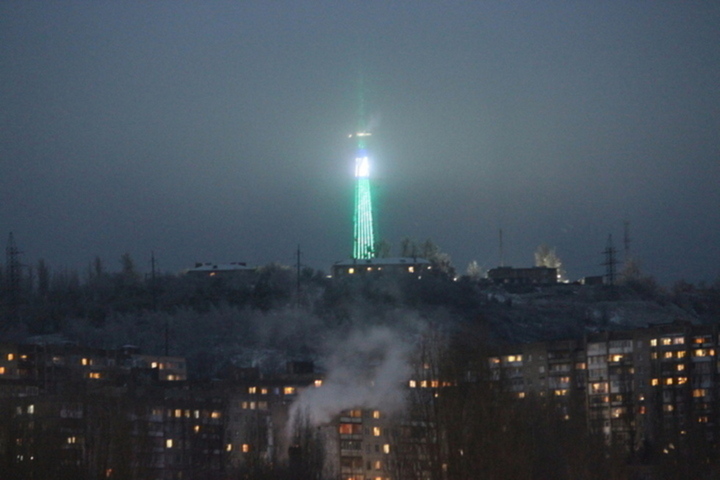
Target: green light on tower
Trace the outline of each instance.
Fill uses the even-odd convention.
[[[369,259],[374,257],[374,241],[372,207],[372,202],[370,184],[370,162],[366,146],[366,140],[371,134],[362,131],[353,136],[357,139],[357,152],[355,160],[355,176],[356,180],[355,187],[354,233],[353,259]]]

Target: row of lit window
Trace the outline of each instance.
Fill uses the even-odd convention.
[[[651,359],[655,359],[662,358],[667,359],[676,358],[681,359],[687,357],[687,352],[682,350],[678,351],[666,351],[659,355],[658,352],[651,352]],[[699,357],[714,356],[716,352],[715,353],[715,349],[697,349],[692,351],[692,357]]]
[[[264,387],[260,388],[253,386],[248,387],[248,393],[253,394],[268,395],[269,389]],[[283,387],[282,391],[284,395],[293,395],[297,393],[296,387],[291,386]],[[314,380],[314,386],[319,388],[322,384],[322,380]],[[276,389],[276,395],[280,391]]]
[[[24,413],[30,414],[31,415],[35,413],[35,409],[33,404],[26,406],[25,412],[23,412],[23,407],[20,406],[16,407],[16,414],[20,415]]]
[[[431,380],[424,380],[418,381],[414,380],[410,380],[407,385],[411,388],[417,388],[418,386],[421,388],[432,388],[449,387],[453,385],[452,382],[447,381]]]
[[[500,357],[490,357],[489,361],[491,365],[496,365],[502,362],[508,362],[512,363],[517,362],[522,362],[523,358],[523,355],[520,354],[516,355],[512,355],[502,356],[502,361]]]
[[[654,347],[660,345],[666,346],[671,345],[681,345],[685,344],[685,337],[666,337],[659,339],[650,339],[650,345]],[[701,336],[692,338],[692,343],[697,344],[710,343],[712,339],[708,336]]]
[[[342,435],[359,435],[363,434],[363,429],[360,424],[350,423],[341,423],[338,428],[338,432]],[[372,436],[378,437],[382,435],[382,431],[381,427],[374,426],[376,427],[372,427]],[[366,434],[370,432],[370,430],[366,430]]]
[[[408,266],[407,268],[407,272],[411,273],[415,273],[415,267],[413,266]],[[356,273],[356,269],[353,267],[349,267],[348,270],[348,274],[352,274]],[[372,267],[365,267],[366,272],[371,272],[375,269]],[[382,271],[382,267],[377,267],[377,271]]]
[[[172,439],[165,439],[165,447],[169,449],[176,447],[176,442]],[[240,452],[247,453],[251,451],[250,444],[240,444]],[[224,449],[229,452],[233,450],[233,445],[229,442]]]
[[[247,402],[249,401],[245,401],[241,402],[241,409],[245,409],[256,410],[254,409],[264,410],[268,409],[268,402],[266,401],[259,401],[257,402],[253,401]]]
[[[181,418],[183,417],[187,418],[191,418],[199,419],[201,416],[201,410],[195,410],[191,411],[187,409],[175,409],[173,410],[167,410],[167,417]],[[219,419],[222,415],[220,411],[210,411],[208,416],[213,419]],[[158,409],[154,409],[152,414],[156,414],[157,410]]]
[[[685,341],[684,337],[666,337],[659,339],[650,339],[650,346],[658,346],[658,344],[665,346],[674,345],[684,345]]]
[[[669,377],[662,379],[655,378],[651,379],[651,386],[659,386],[660,384],[668,386],[675,385],[683,385],[687,383],[688,378],[683,376],[678,378]]]
[[[352,418],[362,418],[363,414],[363,410],[359,409],[348,410],[347,416],[351,417]],[[371,414],[372,418],[375,419],[380,419],[381,417],[381,412],[378,410],[373,410]]]

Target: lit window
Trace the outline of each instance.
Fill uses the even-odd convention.
[[[314,386],[317,387],[321,387],[323,382],[321,379],[316,379],[314,382]]]
[[[268,389],[266,388],[261,388],[261,394],[263,395],[267,395],[268,393]]]
[[[355,273],[355,269],[351,267],[352,268],[348,268],[348,274],[353,274]]]
[[[242,446],[241,448],[243,453],[247,453],[250,452],[250,445],[248,444],[242,444]]]
[[[678,385],[682,385],[686,383],[687,383],[687,377],[678,377],[677,382]]]
[[[685,365],[683,364],[678,364],[677,367],[677,371],[684,371],[685,369]]]
[[[698,349],[694,351],[694,356],[697,357],[703,357],[707,356],[707,351],[704,349]]]
[[[256,394],[257,388],[253,386],[252,387],[248,387],[248,393],[251,394]]]
[[[656,358],[657,360],[658,356],[657,352],[652,352],[651,355],[651,359],[655,360]]]
[[[199,425],[195,425],[193,428],[194,433],[199,433],[201,427]]]
[[[283,391],[285,395],[291,395],[296,393],[296,391],[295,387],[287,386],[288,387],[284,387]]]
[[[430,385],[433,388],[438,388],[439,386],[439,381],[437,380],[431,380]]]
[[[673,385],[674,381],[674,379],[670,377],[671,378],[666,378],[664,383],[666,384],[664,385]]]
[[[650,342],[650,346],[654,346],[653,347],[657,346],[657,339],[651,339]]]
[[[622,361],[623,357],[623,355],[619,354],[613,354],[615,355],[611,355],[609,359],[610,362],[618,362]]]
[[[694,389],[692,393],[692,394],[694,398],[698,398],[706,396],[707,392],[706,389]]]
[[[663,338],[662,341],[662,345],[671,345],[672,343],[672,339],[670,338]]]
[[[381,428],[379,427],[373,427],[373,436],[381,436]]]
[[[570,381],[570,377],[564,376],[566,377],[560,377],[559,381],[562,383],[569,383]]]
[[[380,417],[380,411],[378,410],[374,410],[373,413],[373,418],[375,419],[379,419]]]
[[[525,392],[518,392],[517,396],[518,396],[519,399],[521,399],[525,398],[526,395]]]
[[[200,417],[200,411],[198,410],[194,410],[193,412],[193,416],[195,419],[199,419]]]
[[[428,387],[428,383],[427,380],[422,380],[420,383],[420,387],[422,388],[426,388]]]
[[[158,363],[156,362],[152,362],[151,364],[151,368],[153,369],[158,368]]]
[[[408,272],[410,273],[414,273],[415,269],[414,270],[414,266],[409,266],[408,268]]]
[[[232,451],[232,444],[230,443],[226,445],[226,451],[228,452]]]
[[[666,351],[663,356],[665,357],[663,358],[672,358],[673,356],[673,352],[671,351]]]
[[[8,353],[7,356],[7,360],[9,361],[13,361],[15,357],[14,353]]]
[[[349,410],[349,416],[353,418],[361,418],[362,416],[362,410],[359,409]]]
[[[416,388],[417,386],[417,382],[414,380],[409,380],[409,388]]]
[[[90,372],[87,376],[91,379],[100,379],[101,377],[101,373],[99,372]]]
[[[585,370],[586,368],[586,363],[582,362],[578,362],[580,363],[576,363],[575,368],[579,370]]]
[[[180,409],[175,409],[174,412],[174,417],[177,418],[181,418],[182,416],[182,410]]]
[[[210,415],[211,418],[216,419],[221,418],[221,413],[218,411],[212,411]]]
[[[677,354],[677,358],[685,358],[686,356],[686,351],[678,351]]]
[[[89,359],[85,358],[82,358],[81,361],[81,365],[86,366],[90,364]]]
[[[565,396],[568,394],[568,390],[564,389],[559,389],[554,391],[554,395],[557,396]]]
[[[685,343],[685,341],[684,337],[677,337],[673,338],[673,344],[676,345],[681,345]]]
[[[597,382],[591,384],[591,393],[594,394],[607,393],[608,387],[608,386],[607,382]]]
[[[248,409],[248,407],[249,403],[247,401],[243,401],[242,403],[241,401],[241,408],[244,409]]]
[[[388,454],[390,453],[390,444],[384,444],[383,447],[383,453]]]
[[[701,423],[708,423],[709,419],[708,420],[708,416],[702,416],[698,417],[698,422]]]
[[[360,432],[356,431],[356,430],[360,428],[360,427],[361,426],[348,423],[341,423],[338,427],[338,432],[342,435],[348,435],[358,433]]]
[[[67,438],[67,443],[70,444],[75,444],[77,440],[76,437],[72,436]]]
[[[671,404],[667,404],[663,405],[663,411],[667,412],[671,412],[674,411],[674,406]]]
[[[6,370],[5,371],[5,367],[0,367],[0,375],[4,375]]]
[[[382,467],[382,462],[380,460],[376,460],[373,465],[375,470],[380,470]]]
[[[171,439],[166,439],[165,445],[166,443],[166,448],[172,448],[173,446],[173,440]]]
[[[489,360],[491,364],[499,364],[500,362],[500,358],[496,357],[491,357]]]

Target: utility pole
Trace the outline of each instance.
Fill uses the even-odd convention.
[[[154,255],[154,251],[151,251],[151,282],[150,286],[152,301],[152,305],[153,311],[157,311],[156,273],[156,261]]]
[[[615,284],[616,272],[616,250],[613,245],[612,237],[611,233],[608,238],[606,249],[602,252],[605,256],[605,260],[603,264],[606,268],[605,279],[607,285],[614,289]]]
[[[501,227],[499,230],[499,249],[500,263],[500,267],[504,267],[504,258],[503,237],[503,231]]]
[[[301,253],[300,246],[298,243],[296,254],[296,302],[299,302],[300,292],[300,283],[301,261]]]
[[[19,257],[21,253],[18,249],[15,242],[14,237],[10,231],[6,248],[6,285],[8,297],[7,321],[10,322],[18,320],[20,297],[21,265]]]
[[[627,263],[630,257],[630,246],[631,240],[629,234],[629,221],[625,220],[624,223],[624,233],[623,237],[624,251],[624,262]]]

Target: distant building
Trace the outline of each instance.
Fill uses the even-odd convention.
[[[584,277],[580,280],[580,284],[583,285],[603,285],[604,283],[604,276],[600,275],[596,276],[588,276]]]
[[[546,285],[558,283],[558,272],[556,268],[544,267],[517,268],[509,267],[497,267],[488,271],[487,276],[493,283],[500,284],[523,285]]]
[[[194,268],[186,270],[186,274],[193,277],[203,278],[214,277],[223,278],[249,276],[254,275],[257,271],[257,267],[246,266],[248,265],[244,262],[232,262],[228,264],[217,264],[207,262],[209,263],[196,263]]]
[[[339,278],[355,275],[375,275],[379,274],[392,275],[415,275],[419,277],[432,271],[432,266],[430,262],[424,258],[414,257],[397,257],[393,258],[349,259],[335,263],[332,267],[332,277]]]

